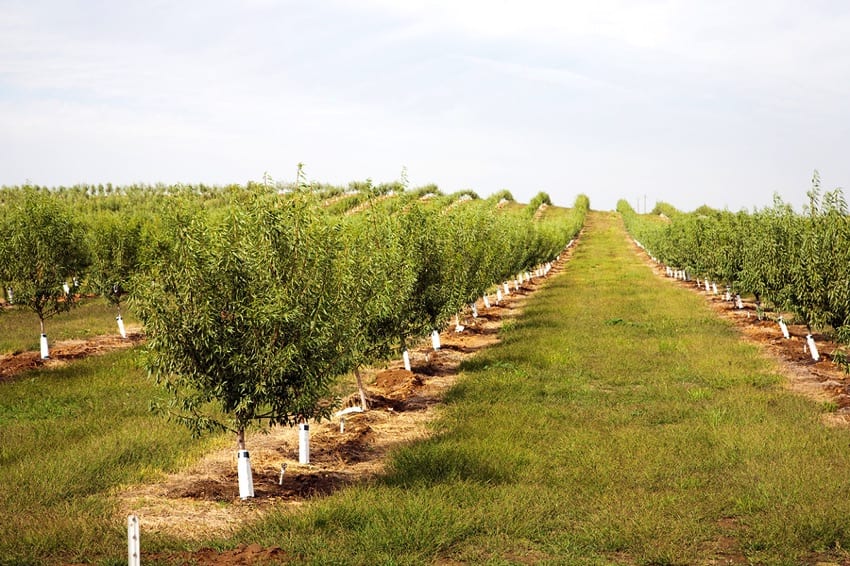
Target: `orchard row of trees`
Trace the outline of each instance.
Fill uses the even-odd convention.
[[[405,349],[407,342],[443,326],[449,318],[498,283],[554,258],[580,229],[589,206],[588,197],[580,196],[571,210],[551,207],[537,217],[504,192],[485,200],[470,192],[445,196],[434,187],[409,192],[402,185],[373,187],[368,181],[353,190],[300,186],[281,188],[267,183],[209,191],[176,188],[140,194],[121,189],[97,196],[83,191],[50,191],[31,187],[4,189],[0,212],[0,280],[12,293],[14,304],[31,308],[42,320],[73,305],[79,291],[92,291],[118,304],[127,295],[130,307],[143,321],[147,338],[144,361],[151,374],[172,393],[167,411],[197,432],[212,429],[232,430],[242,445],[246,427],[255,424],[290,424],[326,417],[334,406],[328,402],[334,377]],[[541,192],[534,203],[550,200]]]
[[[623,200],[617,204],[630,234],[661,262],[675,269],[728,286],[735,292],[753,294],[759,307],[792,313],[811,330],[815,328],[835,332],[837,338],[844,343],[850,342],[850,222],[846,200],[840,189],[823,192],[816,171],[803,213],[799,214],[776,196],[772,206],[751,213],[722,211],[702,207],[691,213],[681,213],[668,206],[664,206],[664,215],[639,215]]]

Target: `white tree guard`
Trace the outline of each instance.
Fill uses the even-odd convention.
[[[240,499],[244,499],[254,497],[254,492],[253,477],[249,454],[248,450],[239,450],[237,456],[238,460],[237,465]]]
[[[309,464],[310,460],[309,430],[309,425],[306,423],[301,423],[299,426],[299,463],[303,465]]]

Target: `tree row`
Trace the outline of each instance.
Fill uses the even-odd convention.
[[[629,233],[655,258],[683,277],[701,279],[703,284],[728,287],[732,294],[752,294],[760,312],[767,309],[794,314],[809,330],[816,329],[832,332],[843,343],[850,343],[850,221],[846,202],[841,189],[823,192],[816,171],[803,213],[798,213],[777,197],[771,206],[752,212],[743,211],[735,213],[702,207],[691,213],[682,213],[665,204],[651,215],[637,215],[625,200],[617,204]]]

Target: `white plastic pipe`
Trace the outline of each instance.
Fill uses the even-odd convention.
[[[486,309],[492,308],[491,307],[489,299],[489,294],[485,293],[483,296],[483,302]]]
[[[731,295],[731,291],[730,287],[727,286],[724,298],[725,301],[729,302],[732,300]]]
[[[140,525],[138,517],[135,515],[130,515],[128,518],[127,532],[128,536],[128,566],[140,566]]]
[[[254,490],[252,472],[250,461],[249,452],[246,450],[239,450],[237,455],[238,459],[237,469],[238,473],[239,493],[241,499],[246,499],[250,497],[254,497]]]
[[[705,288],[706,292],[710,292],[710,290],[711,290],[709,281],[706,278],[705,283]]]
[[[498,304],[500,304],[502,300],[503,296],[502,295],[501,289],[497,289],[496,298],[497,305]]]
[[[437,330],[433,330],[431,337],[432,341],[432,346],[435,352],[436,351],[440,350],[441,345],[439,332]]]
[[[503,285],[504,287],[504,295],[506,296],[510,294],[509,284],[506,282],[505,281]]]
[[[299,464],[309,464],[310,460],[309,433],[309,426],[306,422],[299,425]]]
[[[408,350],[404,349],[402,357],[403,357],[404,366],[405,370],[410,371],[411,371],[411,365]]]
[[[790,337],[789,331],[787,326],[785,322],[781,316],[778,320],[778,323],[782,332],[783,336],[785,339],[789,339]]]
[[[125,327],[123,321],[122,315],[118,315],[116,318],[117,323],[119,331],[121,337],[126,339],[127,337]]]
[[[812,359],[815,361],[819,361],[819,353],[814,340],[811,334],[808,334],[806,338]]]
[[[717,295],[718,293],[717,285],[716,282],[713,282],[712,285],[712,291],[714,295]]]
[[[6,292],[9,304],[13,304],[14,300],[14,296],[13,291],[11,287],[6,287]]]
[[[462,325],[460,323],[458,314],[456,314],[455,319],[455,332],[459,333],[463,332],[463,331],[465,327]]]
[[[472,303],[471,306],[472,317],[477,319],[478,315],[477,305],[474,303]]]
[[[70,294],[70,288],[67,282],[62,284],[64,292],[66,295]]]
[[[742,300],[740,295],[736,295],[735,299],[736,301],[736,307],[739,309],[743,309],[744,307]]]
[[[40,337],[40,351],[41,359],[49,359],[49,352],[47,336],[46,334],[42,333]]]

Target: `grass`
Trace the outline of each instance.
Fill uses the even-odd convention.
[[[631,251],[616,215],[593,213],[588,218],[589,228],[566,272],[528,302],[525,314],[502,332],[502,342],[465,364],[463,376],[449,394],[430,439],[396,450],[383,477],[290,511],[275,512],[229,539],[204,542],[226,548],[249,542],[281,547],[304,564],[709,564],[735,558],[761,564],[793,564],[848,560],[842,549],[850,547],[850,450],[850,431],[826,428],[819,421],[825,406],[785,391],[774,367],[743,341],[730,325],[717,319],[699,296],[653,276]],[[125,561],[123,523],[115,524],[109,490],[116,485],[148,479],[180,463],[182,453],[201,449],[181,431],[146,413],[147,401],[156,395],[125,351],[51,372],[35,372],[0,389],[0,564],[93,560],[109,564]],[[147,545],[178,548],[190,543],[155,539]]]
[[[121,557],[119,551],[126,548],[126,529],[116,517],[115,502],[106,494],[117,485],[151,480],[166,469],[172,469],[210,444],[193,441],[186,431],[148,412],[148,403],[159,394],[134,362],[135,352],[124,351],[81,361],[58,369],[30,372],[12,382],[0,384],[0,487],[0,564],[67,563],[101,557]]]
[[[84,299],[79,306],[66,313],[59,314],[45,321],[45,330],[51,345],[56,341],[88,338],[101,335],[118,334],[115,309],[104,300],[99,299]],[[16,352],[39,349],[40,330],[38,316],[28,309],[20,306],[6,308],[0,315],[0,355]],[[126,324],[138,324],[137,319],[125,307],[121,313]]]

